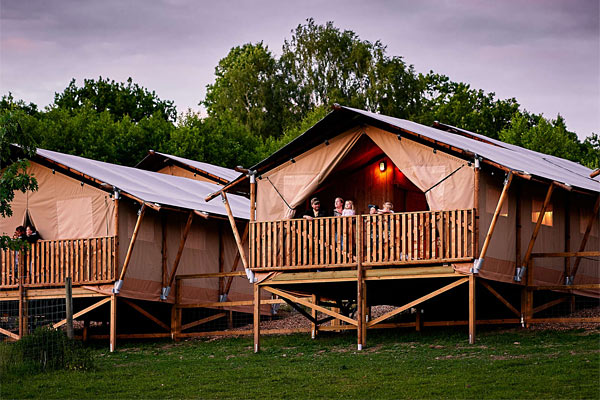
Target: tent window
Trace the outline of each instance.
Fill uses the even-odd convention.
[[[539,200],[532,199],[532,214],[531,219],[533,223],[536,223],[539,217],[539,215],[543,206],[543,202]],[[547,207],[546,211],[542,220],[542,225],[553,226],[553,207],[551,202]]]
[[[500,190],[497,188],[492,186],[488,186],[486,192],[486,212],[492,214],[494,213],[501,194]],[[507,217],[508,215],[508,201],[505,200],[500,211],[500,216]]]

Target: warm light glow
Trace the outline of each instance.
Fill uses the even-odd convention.
[[[384,172],[386,169],[386,165],[385,161],[381,161],[379,165],[379,168],[381,172]]]

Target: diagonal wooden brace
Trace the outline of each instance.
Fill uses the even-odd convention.
[[[443,293],[456,287],[469,281],[469,278],[462,278],[426,295],[419,298],[396,309],[368,322],[367,327],[373,326],[383,321],[412,307]]]
[[[263,289],[269,292],[277,295],[284,299],[287,299],[299,304],[301,304],[307,307],[341,320],[355,326],[359,325],[357,321],[343,315],[335,312],[328,309],[312,303],[308,301],[285,292],[268,286],[264,286]]]

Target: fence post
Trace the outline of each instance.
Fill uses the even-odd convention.
[[[66,314],[66,323],[67,335],[69,339],[73,339],[74,335],[73,328],[73,314],[72,291],[72,279],[69,275],[65,280],[65,288],[66,294],[65,292]]]
[[[24,268],[25,260],[24,262],[25,251],[19,251],[18,262],[18,283],[19,305],[19,339],[23,338],[24,334],[26,334],[25,314],[24,309],[26,303],[24,299],[24,289],[23,285],[24,281]]]

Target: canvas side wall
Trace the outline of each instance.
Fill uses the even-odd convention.
[[[509,192],[508,203],[502,209],[480,275],[485,278],[511,283],[513,284],[517,257],[517,230],[516,223],[517,201],[520,201],[520,259],[523,259],[535,227],[538,216],[548,189],[548,185],[514,178]],[[593,208],[595,197],[575,193],[556,188],[553,193],[550,205],[545,215],[533,249],[533,253],[574,251],[578,250]],[[480,248],[483,243],[502,189],[504,174],[496,172],[494,176],[487,172],[481,172],[480,179],[479,203],[480,207],[479,234]],[[555,257],[551,258],[535,258],[534,285],[553,285],[564,284],[565,258]],[[576,279],[576,283],[600,283],[598,259],[584,258],[581,262]],[[586,250],[599,250],[600,242],[598,235],[598,220],[596,220],[587,244]],[[570,259],[571,267],[575,259]]]
[[[15,193],[15,198],[11,205],[13,213],[11,217],[0,219],[0,232],[12,235],[16,226],[24,224],[25,216],[27,211],[36,228],[44,239],[66,239],[114,236],[114,200],[111,194],[90,186],[35,162],[31,162],[27,172],[35,177],[38,183],[38,191],[23,193],[19,192]]]
[[[168,277],[171,273],[187,220],[189,214],[163,210],[158,213],[152,210],[146,210],[121,292],[121,296],[154,301],[160,301],[163,275],[162,256],[163,218],[165,228]],[[176,275],[211,273],[219,272],[219,229],[223,237],[223,269],[230,272],[237,249],[228,221],[218,219],[205,219],[195,216],[183,251]],[[219,301],[219,279],[215,278],[183,280],[181,302],[186,304]],[[129,201],[123,201],[120,205],[120,255],[121,265],[125,257],[135,225],[139,206]],[[250,300],[252,296],[252,286],[244,278],[235,278],[228,295],[228,300]],[[174,289],[172,289],[169,301],[174,301]],[[240,260],[238,270],[244,270]],[[238,229],[243,232],[243,225],[239,224]]]

